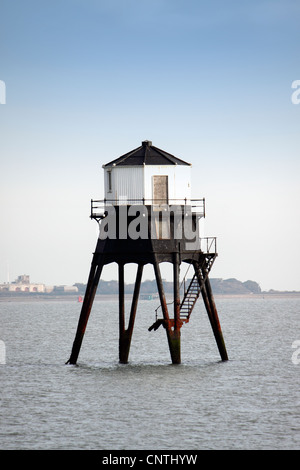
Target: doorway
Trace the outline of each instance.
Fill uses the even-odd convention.
[[[154,175],[153,178],[153,204],[157,204],[159,205],[164,204],[168,204],[168,176],[166,175]]]

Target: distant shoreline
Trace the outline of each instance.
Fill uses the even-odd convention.
[[[37,293],[27,294],[21,293],[17,295],[14,294],[10,295],[0,294],[0,302],[39,302],[50,301],[48,302],[63,301],[76,302],[79,304],[83,304],[77,300],[80,295],[73,294],[63,294],[59,295],[47,294],[35,294]],[[300,298],[300,292],[277,292],[271,293],[267,292],[263,292],[259,294],[214,294],[215,299],[245,299],[284,298]],[[95,301],[118,301],[118,294],[99,294],[95,296]],[[158,297],[150,300],[145,300],[140,298],[139,301],[143,301],[148,302],[153,301],[159,304],[160,302]],[[172,294],[166,293],[167,302],[172,302],[173,300]],[[131,300],[133,294],[125,294],[125,300]]]

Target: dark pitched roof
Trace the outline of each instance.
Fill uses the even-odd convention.
[[[143,141],[141,146],[104,165],[103,164],[103,168],[107,167],[116,166],[127,166],[146,165],[192,165],[158,148],[153,146],[151,141],[145,140],[147,141]]]

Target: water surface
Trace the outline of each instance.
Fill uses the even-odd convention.
[[[82,346],[77,366],[66,366],[74,338],[81,306],[76,301],[38,302],[0,302],[0,338],[6,345],[6,364],[0,364],[1,393],[0,398],[0,448],[5,449],[149,449],[159,450],[246,449],[300,449],[300,401],[299,386],[300,366],[292,363],[292,343],[300,338],[300,298],[256,298],[217,298],[216,302],[230,361],[224,363],[220,361],[218,350],[203,306],[199,300],[188,324],[182,328],[182,365],[171,365],[165,329],[148,332],[148,328],[154,321],[157,301],[140,301],[128,365],[118,364],[118,303],[114,301],[95,301]]]

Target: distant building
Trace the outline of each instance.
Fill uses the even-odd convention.
[[[10,283],[8,283],[0,284],[0,291],[13,292],[35,292],[44,293],[45,291],[45,286],[44,284],[36,283],[30,283],[30,279],[29,275],[21,275],[17,277],[17,278],[14,282]]]
[[[67,285],[63,286],[64,293],[65,292],[72,293],[76,293],[78,292],[78,288],[75,286],[65,286]]]
[[[30,284],[30,276],[28,275],[22,275],[18,276],[15,282],[15,283],[20,284]]]
[[[54,293],[78,293],[78,288],[77,286],[73,286],[62,285],[58,286],[55,286],[53,290]]]

